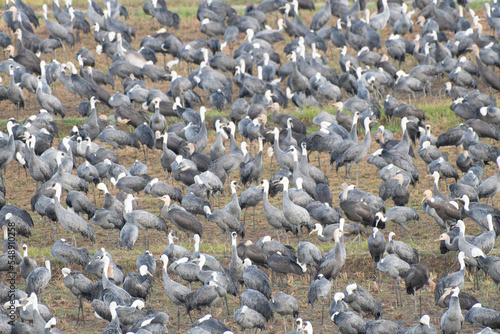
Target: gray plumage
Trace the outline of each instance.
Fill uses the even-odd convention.
[[[318,247],[311,243],[306,241],[301,241],[297,246],[297,259],[299,263],[305,263],[313,273],[313,268],[316,269],[321,264],[322,258],[322,254]]]
[[[343,312],[336,312],[332,314],[331,318],[334,323],[338,326],[340,333],[345,334],[360,334],[365,333],[365,328],[366,324],[364,320],[358,315],[351,311],[345,311]]]
[[[182,306],[186,307],[186,296],[193,292],[189,288],[181,284],[174,281],[168,276],[167,269],[169,257],[164,254],[160,257],[163,262],[163,270],[162,270],[164,290],[167,296],[177,307]]]
[[[299,307],[298,302],[296,298],[280,291],[272,299],[270,305],[273,312],[277,313],[284,317],[285,316],[290,315],[295,318],[299,315]]]
[[[273,312],[270,306],[268,299],[260,292],[256,290],[251,289],[247,289],[240,295],[241,305],[245,305],[261,314],[265,318],[266,322],[273,318]]]
[[[442,315],[440,322],[441,329],[444,334],[452,334],[459,333],[461,329],[464,319],[463,314],[462,316],[458,295],[461,289],[455,286],[452,291],[453,291],[450,301],[449,307],[447,311]]]
[[[442,278],[436,285],[434,293],[435,301],[438,302],[440,298],[444,293],[445,289],[453,287],[463,288],[464,283],[465,269],[465,263],[464,261],[465,253],[459,251],[458,257],[458,261],[460,265],[460,269],[457,271]]]
[[[78,248],[66,242],[65,239],[60,239],[55,242],[51,249],[51,254],[60,261],[68,265],[71,264],[75,264],[83,266],[87,265],[91,259],[89,252],[86,248]]]
[[[23,244],[23,259],[21,263],[20,264],[20,272],[22,277],[26,280],[29,274],[32,271],[38,267],[37,262],[33,259],[28,256],[28,246],[25,244]]]
[[[494,197],[500,190],[500,171],[492,176],[485,180],[478,186],[477,191],[479,198],[487,198]],[[496,160],[498,166],[500,166],[500,158],[499,156]]]
[[[382,306],[381,302],[377,301],[367,290],[360,286],[354,283],[347,286],[344,292],[345,297],[344,300],[352,309],[360,314],[367,313],[372,314],[378,320],[382,315]]]
[[[165,248],[164,253],[167,257],[173,261],[175,261],[179,259],[184,257],[191,258],[192,254],[183,247],[178,245],[174,244],[174,236],[172,230],[168,235],[169,245]]]
[[[225,235],[227,235],[227,233],[236,232],[239,236],[244,237],[245,235],[245,230],[244,225],[237,220],[234,216],[227,212],[220,209],[217,209],[212,213],[209,207],[205,205],[204,209],[205,215],[209,222],[215,223],[222,230]]]
[[[147,265],[141,265],[138,272],[130,272],[126,277],[123,284],[123,288],[133,297],[141,298],[146,300],[150,295],[154,284],[154,280],[153,275],[149,270]]]
[[[284,177],[279,183],[283,184],[283,212],[285,217],[289,223],[299,229],[303,226],[309,228],[313,227],[311,218],[307,210],[299,206],[292,202],[289,196],[289,192],[288,187],[289,181],[287,177]]]
[[[82,310],[82,317],[84,320],[83,314],[82,297],[90,301],[92,297],[92,293],[94,288],[93,282],[79,271],[73,271],[68,268],[63,268],[62,271],[64,278],[64,283],[65,287],[69,289],[78,299],[79,303],[77,323],[79,319],[80,310]]]
[[[243,330],[256,328],[261,330],[265,329],[265,318],[258,312],[250,308],[246,305],[243,305],[242,307],[235,311],[234,316],[233,315],[235,321]]]
[[[269,299],[271,298],[271,284],[268,276],[264,272],[253,265],[250,265],[243,273],[243,278],[245,285],[248,289],[253,289],[261,292],[265,296]]]
[[[56,183],[51,187],[56,190],[56,195],[55,212],[58,220],[64,228],[72,233],[74,240],[74,234],[77,233],[81,234],[84,237],[89,238],[93,242],[95,242],[96,235],[92,225],[87,224],[85,220],[76,214],[68,210],[63,208],[60,203],[61,190],[61,184]]]
[[[316,280],[315,280],[310,284],[307,297],[308,301],[308,304],[311,304],[311,315],[314,307],[314,303],[320,299],[329,298],[331,293],[332,285],[331,281],[327,279],[321,274],[319,274]],[[322,317],[322,321],[323,319],[324,309],[323,308]]]
[[[417,250],[411,247],[405,243],[401,241],[395,240],[395,233],[391,232],[388,238],[388,243],[386,249],[387,253],[396,255],[396,256],[409,264],[414,264],[419,262],[419,255]]]
[[[127,248],[128,250],[132,250],[138,238],[139,233],[138,229],[138,225],[135,224],[131,222],[126,222],[123,226],[120,232],[120,247]]]
[[[369,235],[368,242],[368,249],[372,258],[372,260],[377,264],[382,257],[385,251],[386,247],[385,238],[382,232],[379,231],[378,228],[374,227],[373,229],[373,233]]]
[[[72,208],[75,213],[79,213],[86,214],[89,220],[94,214],[96,209],[91,200],[84,194],[80,192],[76,191],[70,191],[66,198],[66,203],[68,206],[68,208]]]
[[[431,322],[430,324],[430,317],[426,314],[420,318],[420,323],[410,328],[403,333],[408,334],[436,334],[437,332],[436,328],[435,327]]]
[[[396,279],[400,279],[405,277],[410,268],[409,264],[395,255],[393,254],[389,254],[379,261],[376,268],[382,272],[386,272],[391,278]]]
[[[366,323],[365,329],[367,334],[382,334],[397,333],[405,330],[405,326],[399,322],[388,321],[390,320],[378,319],[380,320],[373,320]]]
[[[492,329],[500,329],[500,316],[499,312],[495,310],[490,308],[484,307],[481,304],[477,303],[470,309],[465,313],[465,319],[467,322],[475,324],[480,327],[488,327]]]
[[[28,276],[26,280],[26,293],[30,295],[33,291],[36,295],[40,295],[41,291],[46,288],[50,281],[51,277],[51,268],[50,261],[46,259],[44,267],[40,267],[32,271]]]

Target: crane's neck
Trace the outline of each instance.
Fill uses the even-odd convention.
[[[168,278],[168,270],[167,272],[168,266],[168,257],[166,261],[165,259],[163,262],[163,269],[165,276],[166,274]]]
[[[172,235],[170,232],[168,236],[169,245],[173,245],[174,244],[174,240]]]
[[[283,181],[283,193],[288,193],[289,183],[287,179],[284,183]]]
[[[437,172],[433,174],[434,182],[435,187],[439,187],[439,181],[440,177],[439,172],[438,174]]]
[[[56,184],[55,191],[55,197],[56,197],[58,202],[60,203],[61,197],[62,188],[61,187],[59,184]]]
[[[124,202],[124,209],[125,213],[131,213],[133,211],[132,198],[127,197]],[[168,210],[168,205],[166,201],[165,204],[167,207]]]
[[[469,211],[469,207],[470,201],[468,197],[465,196],[462,198],[464,202],[464,209],[467,211]]]
[[[95,111],[96,107],[95,99],[93,98],[91,98],[90,101],[91,110],[94,111]]]
[[[489,215],[487,217],[488,226],[488,230],[491,231],[493,231],[494,227],[493,226],[492,217],[493,216]]]
[[[200,239],[196,238],[195,240],[194,249],[194,253],[199,253],[199,249]]]
[[[465,263],[463,257],[459,256],[458,259],[460,266],[460,270],[465,270]]]
[[[201,272],[202,269],[203,267],[204,266],[206,261],[205,256],[200,256],[199,265],[198,263]]]
[[[319,236],[323,236],[321,237],[325,236],[323,234],[323,226],[320,224],[318,224],[317,227],[317,235]]]
[[[33,310],[36,310],[34,311],[39,312],[38,299],[36,295],[35,295],[33,299],[31,300],[33,305]]]
[[[268,182],[264,182],[263,184],[263,188],[264,196],[267,198],[269,190],[269,184]]]
[[[117,315],[116,308],[112,306],[111,308],[110,306],[110,311],[112,319],[113,320],[117,319]]]
[[[109,275],[108,273],[110,264],[110,260],[108,256],[104,256],[103,259],[104,263],[103,270],[103,275],[102,275],[105,281],[108,281],[109,279]]]
[[[24,250],[23,248],[23,257],[27,258],[28,256],[29,258],[28,253],[28,249],[27,246]]]
[[[341,239],[340,234],[338,233],[334,233],[334,239],[335,245],[338,245],[340,243]]]

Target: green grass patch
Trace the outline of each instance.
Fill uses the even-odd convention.
[[[181,19],[183,18],[192,17],[196,16],[198,9],[198,7],[196,6],[183,6],[172,9],[178,14]]]
[[[443,129],[449,129],[454,127],[461,123],[461,119],[457,117],[455,113],[451,110],[449,102],[447,102],[440,104],[431,104],[417,105],[417,107],[421,108],[424,112],[426,116],[425,122],[428,124],[434,124],[438,126]],[[401,132],[400,118],[394,118],[391,122],[386,124],[385,127],[390,130],[394,132]],[[382,113],[381,119],[387,119],[384,112]]]
[[[485,5],[486,1],[476,1],[468,3],[468,7],[473,10],[476,11],[481,8],[484,8],[484,3]]]

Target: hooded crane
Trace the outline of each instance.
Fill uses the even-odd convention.
[[[365,158],[367,154],[371,144],[371,138],[370,129],[369,125],[371,121],[367,116],[364,120],[365,137],[362,142],[356,144],[348,148],[337,163],[336,167],[336,171],[345,164],[350,163],[350,166],[347,170],[347,174],[351,180],[350,170],[353,164],[356,164],[356,186],[358,183],[358,166],[360,161]]]
[[[123,287],[131,296],[147,300],[150,295],[154,282],[153,275],[148,269],[148,265],[141,265],[139,268],[139,273],[134,271],[129,273],[124,280]]]
[[[440,321],[440,325],[443,333],[448,334],[459,333],[461,329],[464,319],[463,315],[462,315],[460,306],[459,299],[460,288],[457,286],[452,289],[453,292],[451,298],[448,310],[443,314]]]
[[[322,274],[319,274],[316,280],[312,282],[309,287],[308,294],[308,303],[311,304],[311,319],[312,316],[314,304],[317,300],[322,299],[326,299],[326,297],[331,298],[331,292],[332,282],[324,277]],[[324,319],[324,309],[325,303],[323,303],[322,316],[322,324]]]
[[[394,285],[396,290],[396,294],[397,306],[402,305],[401,289],[400,280],[405,277],[410,269],[410,265],[406,262],[393,254],[389,254],[379,261],[377,265],[377,269],[382,272],[386,272],[394,281],[398,280],[398,284],[397,288],[394,282]]]
[[[49,260],[45,260],[45,267],[40,267],[32,271],[28,276],[26,280],[26,293],[30,295],[33,291],[38,297],[42,290],[46,288],[50,281],[51,277],[51,265]]]
[[[362,313],[369,313],[375,317],[375,319],[379,319],[382,315],[382,304],[378,301],[365,289],[355,283],[353,283],[348,285],[345,289],[344,294],[344,301],[355,311],[362,315]]]
[[[475,324],[480,327],[488,327],[492,329],[500,329],[500,315],[498,311],[485,307],[484,307],[479,303],[477,303],[465,313],[465,319],[467,322]]]
[[[334,232],[335,247],[325,256],[323,261],[318,268],[318,275],[320,274],[324,275],[325,278],[330,279],[335,278],[335,284],[334,288],[337,292],[337,278],[345,263],[346,257],[346,253],[343,236],[344,232],[337,228]]]
[[[285,217],[283,211],[273,206],[269,201],[269,180],[261,180],[260,185],[263,189],[263,204],[264,212],[266,219],[271,226],[276,230],[277,237],[280,242],[279,234],[279,230],[283,229],[287,230],[292,228],[292,226]]]
[[[175,205],[170,206],[170,198],[167,194],[159,198],[164,201],[164,205],[161,210],[162,216],[170,220],[172,224],[182,231],[186,233],[190,233],[197,234],[201,236],[203,235],[203,227],[199,221],[197,220],[195,216],[188,212],[183,208],[179,206]]]
[[[60,183],[55,183],[48,189],[54,189],[56,193],[55,194],[56,199],[55,206],[55,212],[58,220],[65,229],[72,233],[73,242],[76,247],[76,242],[75,233],[81,234],[84,237],[89,239],[94,243],[96,239],[96,234],[94,228],[89,224],[81,217],[75,213],[63,208],[60,202],[61,196],[62,188]]]
[[[459,252],[458,257],[458,261],[460,265],[460,270],[449,275],[444,277],[437,283],[434,291],[434,295],[436,303],[438,302],[440,298],[444,293],[446,288],[456,287],[463,288],[464,283],[464,279],[466,270],[464,258],[465,258],[465,252]]]
[[[109,280],[110,278],[109,273],[113,272],[110,268],[110,258],[104,251],[98,261],[103,262],[104,264],[102,272],[102,283],[103,291],[108,289],[114,298],[119,299],[127,306],[132,304],[133,300],[132,296],[125,290]]]
[[[384,234],[376,227],[373,227],[373,233],[369,236],[367,244],[368,244],[368,249],[371,255],[372,259],[374,263],[374,275],[376,270],[378,263],[382,257],[385,251],[386,247]],[[378,273],[378,280],[380,283],[380,270]]]
[[[20,265],[20,268],[21,276],[26,280],[29,274],[38,267],[37,262],[33,259],[28,256],[28,247],[25,243],[22,247],[23,249],[23,259]]]
[[[77,318],[77,325],[79,321],[80,310],[82,315],[82,320],[84,323],[84,315],[82,301],[82,297],[90,301],[92,297],[92,293],[94,288],[93,282],[79,271],[73,271],[68,268],[63,268],[62,272],[64,279],[64,285],[77,297],[79,302]]]
[[[43,15],[45,24],[47,29],[53,37],[63,43],[63,49],[66,54],[66,50],[64,46],[64,42],[72,46],[74,43],[74,38],[72,34],[63,26],[58,23],[48,20],[47,14],[48,10],[47,9],[47,5],[43,5]],[[71,13],[75,10],[70,6],[70,11]]]
[[[193,292],[189,288],[183,285],[172,280],[169,276],[167,272],[168,263],[169,259],[167,255],[162,254],[160,258],[163,263],[163,271],[162,269],[164,291],[169,299],[175,304],[177,308],[178,322],[178,330],[179,328],[179,319],[180,315],[179,306],[183,306],[186,307],[186,296]],[[190,317],[191,322],[193,322],[189,313],[188,314]]]
[[[387,254],[394,254],[406,262],[410,264],[415,264],[419,262],[419,255],[417,250],[411,247],[405,243],[401,241],[395,240],[395,233],[390,231],[388,238],[388,243],[386,248]]]
[[[290,199],[288,194],[289,180],[287,177],[283,177],[279,183],[283,185],[283,212],[285,217],[290,224],[296,226],[299,231],[304,226],[309,229],[312,227],[312,223],[311,218],[307,210],[293,203]]]
[[[422,263],[418,263],[416,264],[412,264],[410,269],[407,274],[405,278],[405,282],[407,294],[413,294],[414,296],[415,313],[417,314],[416,291],[420,289],[420,316],[422,312],[421,309],[421,296],[422,288],[426,285],[431,285],[431,291],[435,290],[435,285],[433,281],[429,278],[429,269],[426,264]]]

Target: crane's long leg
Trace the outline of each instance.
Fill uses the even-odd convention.
[[[180,320],[180,314],[179,305],[177,305],[177,309],[178,321],[178,332],[180,328],[180,322],[179,324]]]
[[[253,229],[255,232],[255,216],[256,206],[254,206],[253,209]]]
[[[228,317],[230,315],[228,305],[227,296],[228,295],[224,296],[225,302],[227,313]]]
[[[420,289],[419,296],[419,312],[421,318],[422,316],[422,307],[421,303],[422,299],[422,289]]]
[[[414,300],[415,313],[416,317],[418,315],[417,310],[417,303],[416,298],[417,300],[415,288],[413,288]]]
[[[358,185],[358,174],[359,160],[356,164],[356,188]]]
[[[78,300],[79,298],[79,303],[77,311],[77,318],[76,325],[78,325],[80,313],[80,307],[81,301],[79,297]]]
[[[409,234],[412,241],[413,243],[414,241],[413,237],[411,233],[406,227],[404,224],[397,224],[402,226],[400,227],[405,230]]]
[[[325,305],[325,300],[323,297],[323,301],[322,314],[322,319],[321,323],[323,326],[324,321],[324,317]]]
[[[398,276],[398,291],[400,300],[400,304],[401,308],[403,306],[402,303],[402,299],[401,288],[400,279]]]

